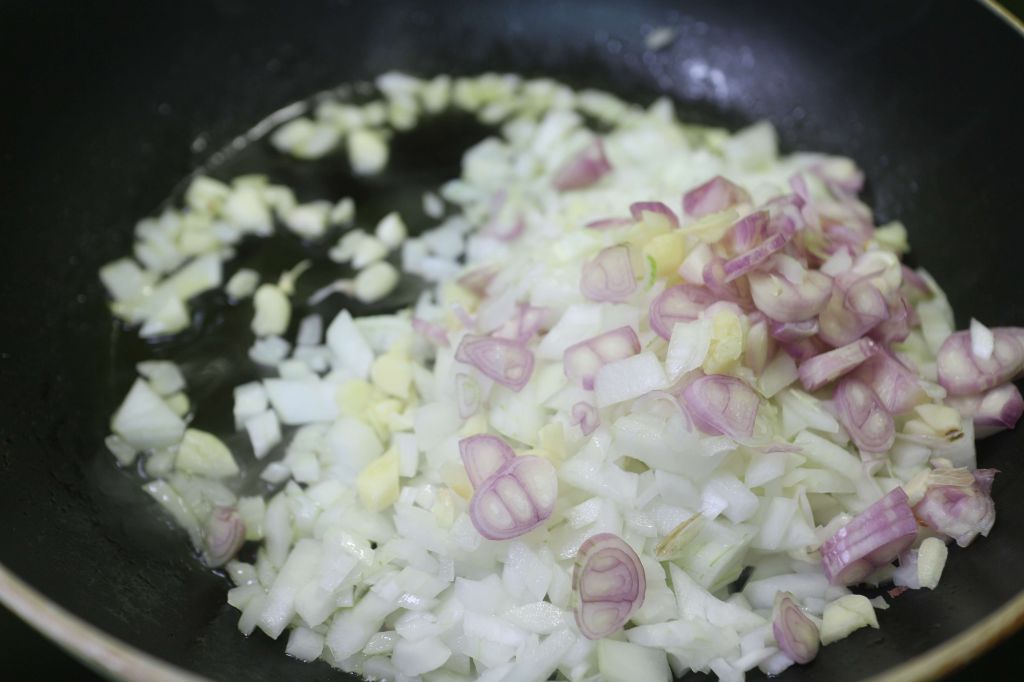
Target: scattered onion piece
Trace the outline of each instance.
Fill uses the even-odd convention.
[[[747,203],[751,200],[749,194],[742,188],[734,184],[721,176],[716,176],[703,184],[685,193],[682,203],[684,213],[693,218],[699,218],[710,214],[719,212],[740,203]]]
[[[577,554],[573,577],[573,590],[576,597],[575,619],[581,632],[587,639],[596,640],[613,634],[623,627],[633,614],[643,603],[646,592],[646,577],[643,566],[634,550],[621,538],[611,533],[600,533],[589,538],[581,546]]]
[[[552,183],[555,189],[562,191],[586,188],[592,185],[613,169],[606,156],[602,139],[597,136],[590,144],[574,156],[569,159],[555,172]]]
[[[848,585],[858,583],[879,568],[891,562],[914,542],[917,536],[918,526],[906,493],[902,488],[896,488],[873,504],[830,537],[821,547],[822,565],[829,582],[834,585]]]

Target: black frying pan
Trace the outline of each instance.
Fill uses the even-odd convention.
[[[0,519],[0,562],[55,603],[143,651],[215,679],[324,680],[344,677],[324,665],[300,664],[283,656],[283,646],[258,635],[244,641],[234,629],[238,614],[224,604],[225,580],[201,568],[180,536],[165,529],[130,474],[116,471],[101,444],[106,420],[127,386],[121,337],[113,331],[96,274],[99,265],[128,251],[133,221],[154,210],[184,176],[237,135],[274,110],[326,88],[396,67],[423,75],[508,70],[608,88],[646,102],[660,91],[674,96],[685,119],[734,126],[767,117],[778,127],[785,147],[830,151],[855,157],[869,177],[868,197],[881,221],[899,217],[909,226],[916,262],[927,266],[947,289],[962,326],[972,314],[992,324],[1024,324],[1019,282],[1024,229],[1020,205],[1024,179],[1024,37],[981,2],[757,2],[672,1],[387,2],[226,0],[164,3],[116,2],[49,3],[29,0],[0,3],[0,192]],[[908,592],[880,617],[882,631],[864,630],[826,649],[813,665],[786,672],[784,679],[852,680],[889,669],[942,643],[988,618],[1024,588],[1024,432],[999,435],[980,445],[981,461],[1002,470],[994,489],[1000,515],[992,537],[965,551],[953,551],[938,593]],[[643,35],[660,24],[676,26],[680,38],[663,53],[644,53]],[[414,149],[417,168],[451,162],[444,136]],[[986,632],[969,636],[960,658],[976,650],[1016,622],[1012,612]],[[701,76],[697,63],[722,71],[725,86]],[[7,597],[28,594],[4,582]]]

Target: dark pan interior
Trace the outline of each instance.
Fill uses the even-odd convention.
[[[1024,183],[1024,39],[978,2],[898,2],[535,1],[498,3],[217,0],[209,2],[27,2],[0,2],[0,235],[0,561],[63,606],[133,645],[215,679],[324,680],[343,676],[324,665],[302,665],[283,656],[283,645],[258,635],[244,641],[235,630],[237,614],[224,603],[225,581],[198,566],[181,537],[168,531],[129,474],[116,471],[102,444],[106,420],[128,384],[124,373],[114,371],[116,339],[96,274],[99,265],[128,251],[134,220],[156,209],[182,178],[266,114],[314,92],[397,67],[421,75],[507,70],[603,87],[647,102],[659,91],[673,95],[689,120],[737,126],[766,116],[777,125],[785,147],[830,151],[853,156],[868,171],[869,195],[880,221],[900,217],[910,230],[914,262],[925,265],[946,288],[963,325],[972,314],[993,325],[1024,324],[1019,282],[1024,229],[1019,206]],[[1019,456],[1024,433],[997,435],[980,446],[981,461],[1002,471],[994,488],[1000,516],[992,538],[952,554],[939,593],[907,593],[880,617],[882,631],[864,630],[826,649],[813,665],[786,673],[784,679],[854,680],[886,669],[964,630],[1024,589],[1024,467]],[[643,51],[643,35],[658,25],[676,26],[679,37],[670,48],[654,54]],[[438,152],[423,144],[417,153],[430,162]]]

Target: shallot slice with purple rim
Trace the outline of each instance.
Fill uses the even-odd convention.
[[[865,383],[854,377],[846,377],[838,384],[833,398],[838,419],[858,447],[867,452],[886,452],[893,446],[895,438],[895,426],[893,418],[872,389]]]
[[[824,309],[832,293],[832,282],[829,277],[817,271],[807,270],[799,262],[792,259],[782,259],[776,256],[777,268],[773,271],[754,271],[749,274],[750,292],[755,306],[768,317],[779,322],[801,322],[812,318]]]
[[[820,337],[832,346],[840,346],[850,343],[866,334],[889,317],[889,305],[884,295],[868,278],[850,273],[844,273],[838,277],[830,299],[819,317]]]
[[[834,585],[849,585],[858,583],[882,566],[890,563],[913,543],[918,534],[918,524],[909,504],[906,492],[901,488],[895,488],[840,529],[821,545],[822,567],[830,583]]]
[[[534,361],[533,353],[520,344],[511,340],[467,334],[460,343],[455,354],[455,359],[475,367],[485,375],[515,391],[521,390],[529,381],[533,371]]]
[[[562,191],[585,188],[591,186],[613,169],[606,156],[602,139],[597,136],[590,144],[568,160],[555,172],[552,183],[555,189]]]
[[[600,423],[599,415],[597,409],[591,404],[585,401],[581,401],[574,404],[571,410],[571,425],[579,425],[584,436],[588,436],[597,428]]]
[[[484,481],[481,487],[477,488],[470,502],[469,515],[472,522],[481,535],[492,540],[505,540],[520,536],[541,525],[553,513],[558,491],[557,475],[554,468],[548,460],[534,456],[518,456],[510,460],[500,469]]]
[[[848,345],[823,353],[803,362],[799,367],[799,379],[806,390],[813,391],[831,382],[854,369],[876,353],[878,347],[871,339],[863,338]]]
[[[565,350],[563,356],[564,374],[570,379],[580,379],[584,389],[593,390],[595,376],[600,368],[605,364],[630,357],[639,353],[641,349],[639,338],[632,327],[624,326],[574,344]]]
[[[507,339],[522,344],[528,342],[536,332],[542,328],[550,311],[545,307],[536,307],[521,302],[516,308],[516,313],[500,327],[491,333],[491,337]]]
[[[955,540],[960,547],[967,547],[979,534],[986,537],[995,523],[995,507],[991,495],[991,485],[997,471],[993,469],[980,469],[965,477],[969,482],[965,485],[939,484],[929,485],[922,499],[914,506],[913,511],[926,526]],[[937,477],[947,470],[937,469],[929,477]],[[951,471],[969,473],[962,469]]]
[[[995,328],[991,330],[993,341],[991,355],[985,358],[974,353],[970,331],[957,332],[948,337],[939,349],[937,356],[938,378],[940,384],[952,395],[968,395],[982,392],[1013,379],[1024,366],[1024,345],[1013,328]]]
[[[918,376],[886,348],[880,346],[876,353],[854,371],[852,375],[869,385],[881,401],[886,410],[895,415],[901,414],[929,399],[921,386]]]
[[[770,328],[772,337],[778,341],[785,343],[797,341],[815,336],[819,330],[819,326],[816,319],[812,319],[799,322],[782,322],[772,321]]]
[[[679,220],[675,213],[667,205],[662,202],[636,202],[630,205],[630,212],[635,222],[645,222],[672,229],[679,228]]]
[[[749,438],[752,434],[760,403],[759,397],[746,383],[735,377],[720,375],[709,375],[694,380],[683,391],[681,397],[687,411],[697,426],[705,432],[724,435],[734,438]]]
[[[486,295],[489,286],[499,271],[498,267],[488,266],[483,266],[469,271],[461,276],[456,280],[459,285],[477,295],[481,297]]]
[[[725,282],[730,282],[750,272],[759,266],[775,253],[783,249],[789,241],[790,237],[782,233],[776,233],[757,246],[742,254],[724,263]]]
[[[473,377],[466,373],[460,372],[455,376],[455,384],[456,400],[460,417],[466,419],[477,412],[481,403],[481,390],[479,384]]]
[[[719,212],[740,203],[747,203],[751,200],[749,194],[743,189],[721,176],[716,176],[703,184],[685,193],[682,202],[684,213],[693,218],[699,218],[710,214]]]
[[[515,453],[512,449],[504,440],[497,436],[486,434],[479,434],[459,440],[460,455],[468,477],[474,488],[478,488],[516,457]]]
[[[415,317],[411,321],[411,325],[413,330],[420,334],[438,347],[449,347],[450,344],[448,338],[447,333],[440,325]]]
[[[779,649],[796,663],[807,664],[816,657],[820,647],[819,629],[802,610],[791,593],[781,592],[776,595],[772,624],[772,631]]]
[[[606,637],[620,630],[643,603],[646,593],[646,575],[642,564],[633,548],[619,537],[611,533],[600,533],[589,538],[581,545],[577,554],[573,575],[573,590],[577,600],[575,611],[575,618],[581,633],[588,639],[594,640]]]
[[[767,233],[769,222],[769,211],[761,210],[752,213],[742,218],[732,225],[726,235],[726,239],[734,253],[740,253],[750,250],[762,242]]]
[[[204,562],[211,567],[217,567],[226,563],[233,558],[245,541],[246,529],[244,523],[235,509],[227,507],[217,507],[212,512],[205,527],[205,534],[204,538],[205,550],[203,554]]]
[[[676,323],[695,320],[699,317],[702,311],[717,300],[713,294],[703,287],[689,284],[682,284],[667,288],[652,301],[649,310],[649,320],[651,328],[660,336],[667,340],[671,338],[672,330]]]
[[[959,396],[948,398],[946,402],[967,418],[973,419],[975,438],[983,438],[1003,430],[1013,428],[1024,413],[1024,399],[1015,385],[1010,382],[980,394],[969,396]]]
[[[628,245],[620,244],[603,249],[594,258],[583,265],[580,282],[580,291],[588,299],[599,302],[614,301],[624,301],[636,290],[637,282],[632,265],[630,251]]]

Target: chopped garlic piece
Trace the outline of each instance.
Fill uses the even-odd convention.
[[[330,203],[325,201],[317,201],[298,205],[285,213],[284,218],[285,225],[294,233],[304,238],[313,239],[323,236],[326,230],[328,222],[328,215],[332,208]]]
[[[253,332],[258,336],[282,335],[287,329],[290,320],[291,310],[291,305],[287,297],[279,287],[271,284],[263,284],[257,290],[254,297],[255,314],[251,326]]]
[[[376,236],[387,248],[392,249],[400,246],[407,236],[407,228],[401,216],[398,212],[391,212],[384,217],[377,225],[375,231]]]
[[[820,632],[822,644],[827,645],[844,638],[856,630],[866,626],[878,629],[879,625],[874,609],[867,597],[860,595],[846,595],[828,604],[825,608]]]
[[[359,273],[355,279],[354,289],[356,298],[365,303],[375,302],[385,297],[393,291],[399,280],[399,274],[396,268],[385,260],[372,265]]]
[[[282,438],[280,423],[274,410],[267,409],[261,413],[249,418],[245,423],[245,428],[250,439],[256,459],[261,459],[267,455],[273,447],[280,443]]]
[[[943,541],[935,537],[925,538],[918,551],[917,566],[918,579],[922,588],[935,589],[939,583],[948,555],[948,548]]]
[[[185,380],[179,368],[174,362],[163,360],[142,361],[136,365],[137,372],[149,381],[151,387],[161,396],[167,396],[179,392],[185,388]]]
[[[207,176],[200,175],[194,178],[187,189],[185,196],[185,201],[188,206],[196,211],[212,215],[217,215],[230,193],[231,189],[227,184]]]
[[[371,264],[384,258],[388,252],[388,247],[379,239],[373,236],[366,235],[358,240],[354,248],[352,258],[352,264],[354,268],[361,269]]]
[[[345,197],[338,201],[331,209],[328,215],[328,222],[332,225],[350,224],[355,218],[355,201],[350,197]]]
[[[399,477],[398,456],[392,449],[369,463],[359,474],[356,483],[357,491],[363,507],[369,511],[378,512],[388,508],[398,499],[400,490]]]
[[[232,476],[238,473],[239,469],[230,451],[222,441],[212,434],[194,429],[187,429],[178,450],[175,466],[177,470],[187,473],[216,479]]]
[[[253,294],[259,284],[260,278],[257,272],[246,268],[242,268],[233,275],[226,284],[226,291],[231,298],[237,301],[247,298]]]
[[[354,172],[359,175],[372,175],[380,172],[386,165],[388,158],[388,150],[387,143],[381,133],[366,129],[360,129],[352,132],[348,137],[347,146],[350,163]]]
[[[188,327],[191,321],[188,310],[180,298],[173,296],[169,296],[155,314],[149,317],[138,333],[141,338],[150,338],[177,333]]]
[[[371,368],[371,378],[374,384],[388,394],[404,400],[409,397],[409,392],[412,381],[412,365],[407,353],[396,351],[390,351],[376,358]]]

